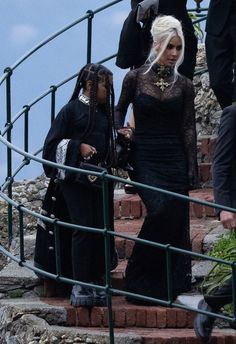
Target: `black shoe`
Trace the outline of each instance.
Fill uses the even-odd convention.
[[[198,313],[194,321],[194,330],[197,337],[200,338],[203,343],[208,343],[211,337],[211,335],[215,319],[213,317],[209,317],[208,315]],[[213,312],[212,308],[204,301],[206,300],[200,300],[199,304],[198,305],[198,309],[206,311]]]
[[[75,307],[83,306],[87,306],[90,307],[94,306],[94,296],[93,289],[91,288],[86,288],[79,285],[74,285],[72,289],[72,290],[70,298],[71,305]]]
[[[93,291],[94,299],[94,306],[103,307],[107,305],[107,296],[105,291],[101,290],[94,289]]]

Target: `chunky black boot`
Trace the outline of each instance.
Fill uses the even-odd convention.
[[[84,306],[86,306],[91,307],[95,305],[94,294],[93,289],[80,286],[81,285],[74,285],[72,289],[71,295],[70,298],[71,305],[75,307]]]

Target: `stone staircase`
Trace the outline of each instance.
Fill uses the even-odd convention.
[[[45,297],[42,293],[42,287],[38,286],[39,282],[38,278],[29,270],[20,268],[17,263],[10,263],[0,273],[0,343],[14,343],[16,336],[20,343],[34,344],[51,343],[59,344],[68,343],[109,343],[108,312],[107,307],[95,307],[91,309],[84,307],[75,308],[70,305],[69,296],[61,298],[57,297]],[[196,314],[194,311],[201,296],[196,288],[213,265],[209,261],[192,260],[193,292],[178,297],[175,303],[175,307],[151,306],[144,306],[132,304],[126,301],[124,296],[112,296],[115,344],[197,344],[201,342],[196,338],[193,328],[193,321]],[[112,287],[124,291],[124,277],[127,261],[131,254],[134,243],[133,239],[137,236],[141,227],[146,210],[138,195],[130,195],[118,190],[115,194],[114,208],[115,212],[115,231],[131,238],[116,237],[115,242],[119,260],[117,268],[111,273]],[[214,214],[214,209],[200,204],[190,203],[190,235],[193,252],[207,254],[224,230]],[[191,197],[209,201],[213,200],[211,185],[211,160],[215,139],[211,137],[204,137],[198,145],[199,172],[201,185],[203,188],[189,192]],[[220,321],[213,331],[211,344],[236,344],[236,338],[235,331],[228,328],[227,324]],[[32,234],[28,240],[25,236],[25,244],[29,241],[29,251],[33,249],[34,238]],[[183,304],[191,307],[192,312],[181,308]],[[15,250],[14,254],[17,254],[18,243],[15,243]],[[14,294],[14,285],[17,292]],[[31,259],[30,254],[26,259]],[[26,334],[22,337],[23,330]],[[31,285],[35,285],[33,291]],[[5,342],[3,338],[9,338]]]
[[[128,335],[132,343],[155,344],[196,344],[201,342],[195,336],[193,328],[193,321],[196,314],[194,311],[188,311],[177,307],[149,306],[144,306],[132,304],[126,301],[124,296],[112,296],[113,317],[115,338],[121,334]],[[207,253],[219,235],[224,231],[222,227],[214,216],[214,212],[209,208],[201,205],[191,204],[191,239],[193,251],[199,253]],[[108,332],[108,309],[105,307],[94,307],[91,309],[83,307],[75,308],[70,305],[68,298],[46,298],[44,297],[40,300],[53,307],[58,306],[63,307],[66,313],[66,325],[80,329],[89,328],[95,331],[99,330]],[[115,198],[115,231],[132,237],[136,237],[141,226],[145,213],[145,209],[138,195],[130,195],[118,193]],[[124,274],[127,261],[131,253],[134,244],[132,240],[117,237],[115,240],[119,259],[119,265],[112,273],[112,286],[117,289],[124,289]],[[235,331],[224,328],[223,329],[215,328],[213,334],[212,343],[223,344],[231,344],[236,343]],[[192,292],[181,296],[175,301],[176,303],[185,304],[195,309],[201,296],[196,290],[196,284]],[[206,262],[200,261],[193,261],[193,273],[196,283],[202,279],[209,269],[211,265]],[[212,200],[212,189],[202,189],[191,192],[191,196],[195,198]]]
[[[55,297],[47,298],[42,296],[38,297],[35,291],[18,299],[9,299],[4,296],[0,302],[0,316],[3,320],[9,312],[9,307],[13,308],[11,323],[22,321],[22,317],[30,314],[46,321],[51,331],[55,331],[54,324],[60,325],[61,337],[67,338],[63,341],[56,341],[57,336],[49,341],[32,341],[32,343],[77,343],[109,343],[108,316],[108,309],[104,307],[95,307],[91,309],[84,307],[75,308],[70,305],[69,296],[61,298]],[[128,343],[159,344],[191,344],[200,342],[195,336],[193,328],[194,311],[188,311],[178,307],[144,306],[128,303],[123,296],[112,296],[115,343],[123,344]],[[195,253],[207,253],[219,235],[225,231],[214,216],[214,212],[208,207],[190,203],[191,224],[190,228],[192,248]],[[141,227],[146,211],[138,195],[130,195],[118,191],[115,196],[115,231],[132,237],[136,237]],[[124,274],[127,261],[131,254],[134,242],[125,238],[116,237],[115,241],[119,259],[119,265],[112,273],[112,287],[123,291],[124,285]],[[191,293],[179,296],[175,303],[185,304],[196,310],[201,295],[196,290],[196,286],[208,272],[211,265],[202,261],[193,261],[193,276],[196,282]],[[219,329],[214,330],[212,343],[227,344],[236,343],[235,331],[227,328]],[[19,287],[23,280],[22,268],[18,266],[18,278],[16,272],[12,273],[12,268],[10,269],[12,276],[7,272],[7,267],[0,272],[0,284],[7,284],[6,279]],[[191,192],[190,196],[204,200],[212,200],[212,189],[199,189]],[[25,285],[34,278],[27,275]],[[71,332],[62,326],[70,327],[75,336],[71,337]],[[9,282],[9,289],[13,287]],[[84,340],[84,333],[88,333]],[[18,323],[15,327],[20,328]],[[42,338],[43,334],[37,337]],[[32,247],[32,237],[30,241]],[[47,310],[42,312],[42,308]],[[19,296],[19,293],[14,296]]]

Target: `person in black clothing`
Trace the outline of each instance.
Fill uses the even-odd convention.
[[[187,4],[187,0],[152,0],[154,1],[146,0],[143,1],[139,0],[131,0],[131,11],[124,23],[120,36],[118,52],[116,63],[119,68],[137,68],[144,64],[150,52],[152,45],[152,38],[150,31],[152,23],[156,16],[161,14],[166,15],[171,15],[177,18],[182,23],[185,40],[184,60],[179,69],[180,73],[188,78],[193,79],[194,70],[196,62],[197,44],[197,39],[194,33],[193,25],[186,8]],[[150,7],[141,22],[137,22],[137,17],[138,5],[141,3],[145,9],[147,5]]]
[[[103,164],[109,171],[114,159],[113,111],[114,99],[112,73],[102,65],[88,64],[80,71],[74,91],[70,100],[61,110],[53,122],[45,141],[43,151],[43,158],[57,163],[80,168],[80,162],[85,161],[93,165]],[[56,178],[56,197],[54,209],[56,217],[63,221],[62,203],[66,209],[67,217],[71,223],[87,227],[104,228],[102,189],[93,187],[92,183],[88,185],[82,184],[75,173],[65,170],[55,168],[45,164],[44,169],[46,176],[51,178],[52,183]],[[98,284],[104,275],[105,264],[104,241],[103,234],[79,230],[71,230],[67,228],[66,232],[71,231],[73,235],[67,241],[66,253],[69,261],[63,269],[68,276],[68,265],[72,265],[72,278],[79,281]],[[76,284],[73,287],[71,295],[71,305],[76,306],[106,305],[106,293]],[[36,244],[35,263],[40,267],[40,251],[45,243],[39,240]],[[110,184],[110,228],[113,229],[113,188]],[[111,255],[114,248],[114,242],[111,238]],[[61,240],[63,246],[64,235]]]
[[[221,205],[236,208],[236,106],[232,105],[223,110],[217,141],[214,154],[213,167],[213,182],[215,203]],[[229,278],[222,286],[215,290],[209,295],[204,295],[204,299],[200,301],[198,307],[199,309],[216,313],[225,305],[232,302],[232,278]],[[195,319],[194,326],[196,335],[204,342],[208,342],[210,338],[215,319],[203,314],[198,314]],[[223,210],[217,210],[221,222],[226,229],[236,229],[236,215],[235,213]]]
[[[236,101],[236,81],[235,77],[236,55],[236,0],[211,0],[209,7],[206,25],[206,54],[210,80],[210,84],[222,109],[230,105]]]
[[[126,140],[131,139],[131,164],[134,169],[132,177],[135,181],[187,195],[189,189],[194,187],[197,182],[196,145],[195,113],[194,108],[194,92],[192,82],[187,78],[178,73],[178,69],[184,57],[184,38],[180,22],[172,16],[160,16],[154,20],[151,31],[154,43],[149,58],[149,63],[127,73],[124,79],[121,94],[115,112],[115,121],[118,132],[124,135]],[[139,234],[139,238],[190,250],[189,229],[189,214],[188,203],[163,193],[138,188],[138,192],[147,209],[147,215]],[[163,299],[167,298],[166,264],[164,251],[160,249],[138,243],[136,242],[126,269],[126,285],[127,291]],[[191,264],[190,257],[178,254],[172,254],[173,297],[191,288]],[[130,128],[123,128],[126,112],[130,103],[133,104],[135,127],[133,134]]]

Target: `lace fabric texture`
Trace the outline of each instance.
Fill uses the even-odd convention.
[[[173,74],[163,80],[169,84],[163,91],[155,84],[159,79],[155,67],[146,73],[148,67],[144,65],[138,69],[128,72],[124,79],[121,93],[119,101],[116,107],[116,128],[123,127],[126,114],[129,104],[133,104],[135,123],[135,140],[139,143],[147,141],[149,139],[171,135],[178,136],[183,145],[184,152],[188,168],[188,175],[190,188],[197,184],[196,138],[194,100],[194,89],[191,81],[183,76],[178,76],[175,83]]]
[[[138,69],[128,72],[124,80],[121,95],[116,110],[116,127],[119,128],[123,126],[129,103],[133,104],[135,124],[135,132],[131,152],[133,171],[131,176],[135,181],[156,187],[160,187],[186,195],[188,194],[188,189],[194,186],[197,180],[196,145],[195,115],[194,108],[194,93],[191,81],[184,77],[178,76],[175,82],[173,72],[169,75],[162,76],[167,87],[161,88],[155,83],[160,82],[161,75],[155,67],[146,73],[148,66],[143,66]],[[138,192],[147,209],[147,214],[139,234],[140,238],[163,244],[167,244],[187,250],[191,249],[189,234],[189,210],[188,203],[167,195],[149,190],[138,188]],[[128,263],[126,271],[126,287],[128,291],[159,298],[167,299],[166,268],[166,259],[164,251],[153,247],[147,247],[143,244],[135,243],[134,248]],[[173,292],[174,297],[183,292],[190,290],[191,286],[191,257],[178,254],[171,257],[173,262],[172,268]]]

